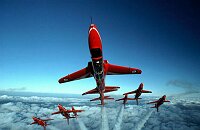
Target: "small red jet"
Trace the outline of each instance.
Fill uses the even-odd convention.
[[[123,100],[123,101],[124,107],[127,102],[127,100],[135,100],[135,98],[128,98],[128,95],[125,95],[125,97],[114,101],[118,101]]]
[[[96,88],[82,94],[82,95],[91,94],[95,94],[99,93],[100,95],[100,97],[95,99],[99,99],[101,102],[100,106],[101,105],[104,105],[104,99],[106,99],[104,95],[104,93],[115,91],[116,91],[121,87],[111,86],[106,86],[105,83],[105,79],[106,75],[111,75],[130,74],[141,74],[142,72],[140,69],[127,67],[114,65],[109,63],[108,62],[107,60],[103,60],[102,47],[102,43],[101,39],[100,34],[96,26],[97,25],[91,24],[89,28],[89,30],[88,34],[89,34],[88,38],[89,48],[91,56],[92,61],[88,62],[88,63],[87,67],[68,75],[58,80],[60,81],[57,82],[62,83],[69,82],[71,81],[78,80],[91,77],[95,77],[94,78],[96,82]]]
[[[147,90],[143,90],[143,85],[144,87],[143,83],[141,83],[138,88],[138,89],[135,90],[130,92],[124,93],[123,95],[131,94],[136,93],[135,96],[134,100],[136,100],[138,106],[138,99],[143,99],[138,97],[143,93],[152,93],[152,92]]]
[[[171,102],[168,100],[166,100],[166,95],[165,95],[163,96],[159,99],[159,100],[147,103],[147,104],[151,104],[155,103],[155,106],[151,107],[152,108],[157,108],[157,113],[158,111],[159,106],[163,104],[165,102]]]
[[[73,110],[67,110],[60,104],[58,104],[59,111],[52,113],[52,115],[56,114],[60,114],[66,118],[63,119],[67,119],[68,126],[69,124],[69,119],[72,118],[76,118],[77,114],[77,112],[81,112],[84,110],[75,110],[73,106],[72,109]],[[71,118],[70,113],[73,112],[75,116],[72,116]]]
[[[50,119],[41,119],[36,117],[32,117],[32,119],[35,121],[33,122],[29,125],[36,124],[43,126],[44,130],[46,130],[46,126],[50,124],[45,123],[47,122],[45,121],[54,120],[49,118]]]

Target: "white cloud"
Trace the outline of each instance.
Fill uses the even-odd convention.
[[[55,119],[48,123],[52,124],[46,128],[53,130],[71,129],[72,130],[89,130],[105,128],[114,129],[117,125],[117,129],[125,130],[136,129],[148,130],[151,129],[157,130],[158,129],[166,130],[171,129],[187,129],[196,130],[200,128],[200,98],[191,98],[187,97],[183,98],[175,97],[171,98],[171,103],[166,103],[159,108],[159,112],[156,112],[156,109],[148,108],[151,106],[144,104],[150,100],[154,100],[154,97],[149,97],[143,98],[138,106],[134,104],[137,104],[133,101],[130,101],[123,110],[121,108],[123,104],[110,101],[105,106],[105,108],[103,111],[99,105],[92,103],[85,99],[71,98],[67,100],[65,98],[43,97],[38,97],[34,96],[30,97],[10,96],[2,95],[4,96],[0,96],[1,105],[0,106],[0,129],[27,130],[41,129],[41,126],[35,125],[29,125],[32,121],[32,116],[37,116],[43,118],[47,118],[49,117]],[[51,113],[58,110],[57,105],[59,103],[63,104],[66,108],[71,109],[71,105],[75,105],[75,109],[82,109],[86,111],[79,113],[78,119],[70,119],[70,125],[68,125],[61,115],[51,115]]]

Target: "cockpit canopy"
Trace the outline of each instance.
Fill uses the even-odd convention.
[[[93,48],[95,49],[91,49],[90,51],[92,58],[97,58],[102,56],[102,50],[101,52],[100,48]]]

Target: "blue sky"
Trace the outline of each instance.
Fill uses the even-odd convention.
[[[12,89],[37,92],[72,93],[82,93],[95,87],[95,82],[93,78],[62,84],[58,84],[58,79],[68,74],[87,66],[87,62],[91,60],[88,45],[88,30],[91,16],[93,17],[93,21],[97,26],[102,37],[104,59],[106,59],[111,63],[120,65],[140,68],[144,72],[140,75],[106,76],[106,85],[116,85],[122,87],[114,94],[119,94],[136,89],[142,81],[147,89],[152,90],[154,95],[174,94],[184,92],[184,89],[173,84],[167,85],[171,80],[185,81],[198,88],[200,83],[199,80],[200,74],[200,55],[199,50],[200,44],[200,17],[199,2],[195,1],[113,1],[66,1],[62,0],[58,1],[54,0],[18,0],[0,0],[0,7],[0,86],[1,90],[7,90]]]

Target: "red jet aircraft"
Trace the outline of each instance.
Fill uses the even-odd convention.
[[[76,118],[77,114],[77,112],[81,112],[84,110],[75,110],[72,106],[72,110],[67,110],[60,104],[58,104],[59,111],[52,113],[52,115],[57,114],[62,114],[62,116],[66,117],[63,119],[67,119],[68,124],[69,126],[69,119],[72,118]],[[75,117],[71,117],[70,114],[72,111],[74,113]]]
[[[136,100],[138,106],[138,99],[142,99],[138,97],[143,93],[152,93],[152,92],[147,90],[143,90],[143,83],[141,83],[138,88],[138,89],[135,90],[130,92],[124,93],[123,95],[131,94],[136,93],[135,96],[134,100]]]
[[[123,101],[124,107],[127,102],[127,100],[135,100],[135,98],[128,98],[128,95],[125,95],[125,97],[117,100],[116,101],[124,100]]]
[[[157,113],[158,111],[158,107],[164,103],[165,102],[171,102],[168,100],[166,100],[166,95],[162,96],[159,100],[147,103],[148,104],[156,103],[154,104],[156,105],[150,108],[157,108]]]
[[[44,130],[46,130],[46,126],[50,124],[45,123],[47,122],[45,121],[54,120],[52,119],[41,119],[36,117],[33,117],[31,118],[35,121],[33,122],[29,125],[36,124],[43,126]]]
[[[88,38],[89,48],[91,56],[92,61],[88,63],[87,67],[68,75],[60,79],[59,78],[59,83],[70,82],[70,81],[82,79],[92,77],[96,80],[96,85],[97,87],[89,91],[82,94],[83,95],[90,94],[94,94],[99,93],[100,95],[99,99],[101,100],[101,104],[99,105],[104,105],[104,99],[107,99],[104,97],[104,93],[110,92],[118,90],[120,87],[112,86],[105,86],[105,79],[106,75],[111,75],[130,74],[141,74],[142,71],[140,69],[127,67],[119,66],[108,63],[108,61],[107,60],[103,60],[102,49],[102,43],[100,35],[96,26],[97,25],[91,24],[89,28],[89,30],[88,34],[89,34]]]

